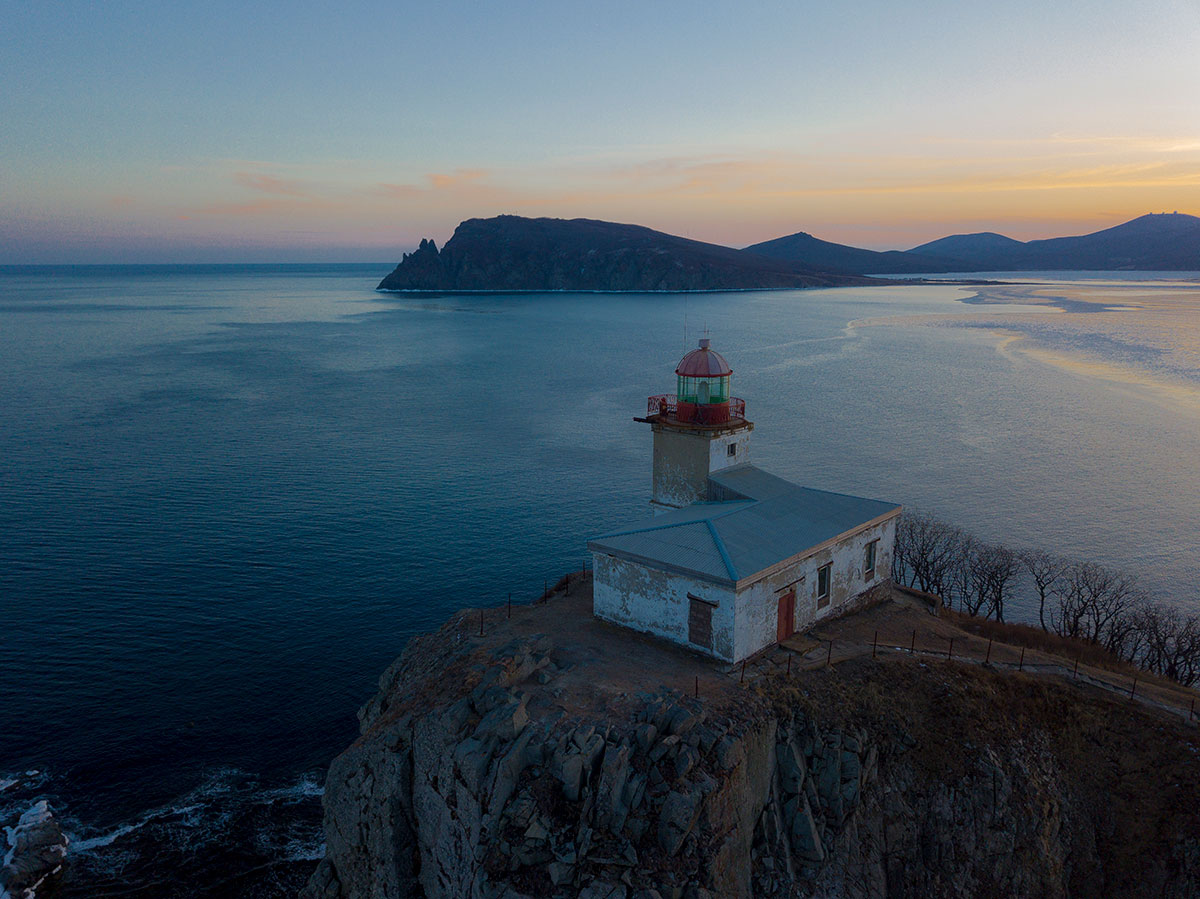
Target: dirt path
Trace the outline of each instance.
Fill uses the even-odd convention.
[[[823,623],[753,657],[743,665],[716,662],[686,648],[595,619],[591,613],[591,579],[581,571],[572,576],[569,592],[560,585],[545,601],[511,606],[482,610],[485,636],[478,635],[480,609],[459,612],[461,638],[481,646],[497,646],[522,634],[547,633],[553,638],[566,672],[558,682],[558,702],[565,711],[593,710],[635,698],[643,692],[667,689],[689,694],[698,691],[717,707],[740,702],[739,684],[764,676],[798,675],[856,658],[875,656],[883,661],[917,659],[930,664],[949,661],[1033,676],[1054,677],[1083,689],[1100,690],[1180,718],[1200,723],[1198,692],[1147,673],[1125,673],[1077,663],[1073,659],[972,634],[948,618],[936,615],[928,601],[897,588],[889,601],[862,611]]]
[[[1091,688],[1130,698],[1144,706],[1200,724],[1200,708],[1197,692],[1148,673],[1127,674],[1080,663],[1050,653],[988,639],[968,632],[951,621],[934,614],[927,602],[897,590],[890,601],[860,612],[825,623],[753,658],[744,665],[727,666],[727,675],[739,680],[818,669],[854,658],[873,656],[883,660],[915,658],[930,662],[951,661],[1030,675],[1056,677],[1085,689]]]

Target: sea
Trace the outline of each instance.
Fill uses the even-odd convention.
[[[673,392],[676,361],[706,333],[733,365],[733,387],[754,423],[751,460],[797,483],[925,508],[985,538],[1128,569],[1153,599],[1200,612],[1200,273],[1030,273],[963,276],[1007,283],[921,283],[833,289],[681,294],[398,295],[375,291],[388,265],[0,267],[0,823],[44,797],[71,837],[66,897],[293,896],[323,852],[320,800],[326,764],[357,736],[356,712],[411,635],[434,629],[456,609],[529,601],[564,573],[586,565],[585,539],[648,514],[651,436],[643,423],[647,395]]]

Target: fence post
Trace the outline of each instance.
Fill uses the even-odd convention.
[[[744,683],[744,679],[746,667],[746,662],[747,661],[743,660],[741,668],[741,673],[739,683]]]
[[[1195,703],[1195,699],[1193,696],[1189,710],[1189,714],[1188,718],[1189,722],[1193,719],[1194,713]]]
[[[1018,670],[1021,671],[1023,670],[1023,662],[1025,654],[1025,648],[1022,646],[1021,653],[1019,662],[1019,666]]]
[[[990,637],[988,645],[987,654],[985,660],[985,664],[990,663],[990,656],[992,649],[993,641]]]
[[[952,659],[952,654],[954,639],[951,637],[950,639],[947,658],[950,660]]]
[[[872,656],[874,658],[876,658],[877,653],[878,633],[877,629],[874,634]]]
[[[1077,675],[1079,664],[1079,656],[1077,656],[1074,666],[1073,673],[1073,680],[1077,679]]]
[[[550,595],[548,585],[548,579],[544,579],[544,587],[543,600],[548,599]]]
[[[916,630],[914,629],[912,633],[912,641],[910,645],[910,655],[915,654],[915,644]]]
[[[507,617],[511,620],[512,602],[512,594],[510,590],[507,599]]]
[[[830,639],[828,648],[827,657],[827,663],[826,667],[829,667],[831,664],[831,660],[833,641],[834,640]]]
[[[698,698],[699,696],[699,683],[698,674],[695,677],[695,697]]]
[[[566,585],[565,586],[565,595],[569,596],[570,592],[570,575],[569,570],[565,576]]]
[[[480,627],[479,636],[484,636],[484,611],[481,607],[480,612]]]
[[[791,677],[790,676],[792,657],[792,653],[789,651],[787,655],[787,676]]]
[[[1132,684],[1129,698],[1132,700],[1135,694],[1137,683],[1137,677],[1135,677]]]

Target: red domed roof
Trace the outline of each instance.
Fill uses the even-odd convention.
[[[699,342],[699,348],[691,351],[684,356],[675,370],[677,375],[692,377],[713,377],[730,375],[732,370],[723,356],[709,348],[710,340],[703,337]]]

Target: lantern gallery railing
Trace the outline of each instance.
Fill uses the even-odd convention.
[[[677,411],[676,395],[664,395],[649,396],[648,401],[647,416],[660,415],[674,416]]]
[[[740,420],[745,418],[745,402],[743,398],[731,397],[728,402],[709,404],[700,404],[689,402],[679,402],[676,395],[663,394],[648,397],[647,416],[660,415],[683,423],[706,424],[717,424],[732,420]]]

